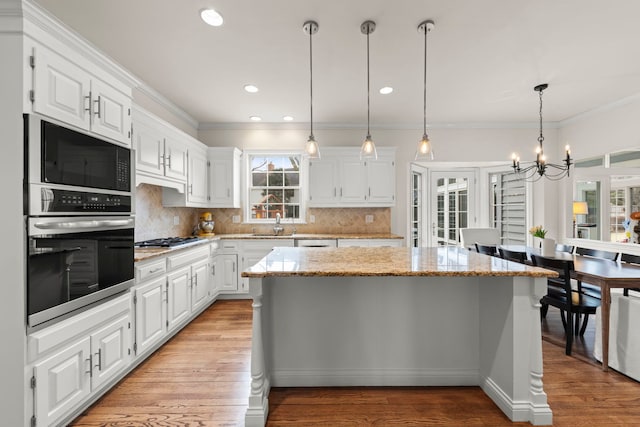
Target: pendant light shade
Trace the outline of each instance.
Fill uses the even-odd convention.
[[[425,20],[418,27],[418,32],[424,34],[424,58],[423,89],[423,135],[421,140],[418,144],[415,156],[415,160],[419,161],[422,160],[433,160],[434,158],[433,150],[426,129],[426,117],[427,113],[426,102],[427,97],[426,96],[427,91],[426,88],[427,66],[427,34],[435,28],[435,23],[431,20]]]
[[[309,35],[309,48],[310,58],[309,62],[310,66],[310,133],[305,148],[305,155],[310,159],[321,159],[320,150],[313,133],[313,77],[312,54],[312,36],[319,30],[318,24],[314,21],[306,21],[303,26],[303,31]]]
[[[369,57],[369,35],[374,32],[376,24],[372,21],[366,21],[361,24],[361,32],[366,35],[367,41],[367,135],[361,147],[360,154],[360,160],[373,159],[377,159],[377,150],[370,134],[370,80]]]

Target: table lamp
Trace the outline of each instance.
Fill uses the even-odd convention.
[[[576,238],[577,236],[577,221],[576,219],[577,215],[587,215],[588,213],[588,206],[587,202],[581,201],[574,201],[573,204],[573,220],[574,230],[573,237]]]

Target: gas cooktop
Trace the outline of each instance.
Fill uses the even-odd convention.
[[[192,236],[194,237],[171,237],[154,239],[138,242],[135,243],[135,246],[141,248],[160,248],[164,247],[167,248],[178,247],[188,245],[195,244],[203,240],[198,237]]]

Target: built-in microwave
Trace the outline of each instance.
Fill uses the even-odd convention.
[[[131,214],[133,209],[132,200],[132,151],[122,144],[100,139],[83,132],[35,114],[24,114],[25,163],[25,214],[30,216],[51,215],[98,215]]]

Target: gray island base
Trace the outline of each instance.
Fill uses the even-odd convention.
[[[546,278],[556,273],[454,248],[275,248],[270,254],[242,275],[250,278],[249,290],[253,300],[253,319],[250,398],[245,420],[247,427],[266,425],[270,387],[356,386],[479,386],[512,421],[527,421],[535,425],[552,425],[552,415],[542,383],[542,351],[539,300],[546,291]]]

